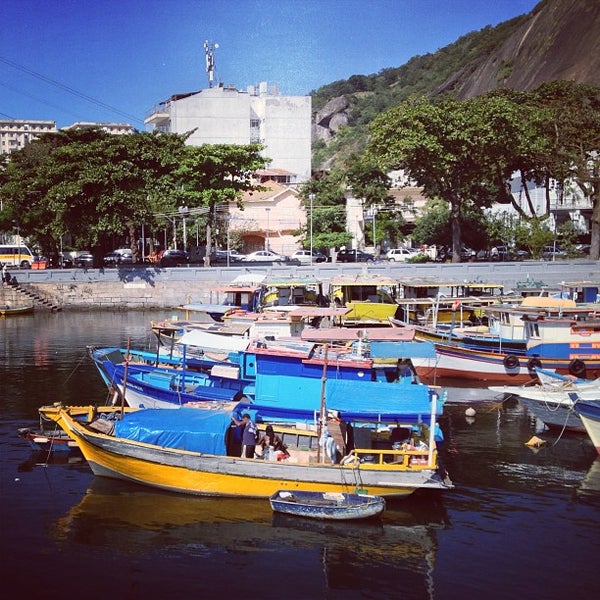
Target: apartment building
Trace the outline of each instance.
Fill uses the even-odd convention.
[[[57,131],[55,121],[33,120],[4,119],[0,121],[0,154],[10,154],[22,148],[33,139],[44,133],[53,132]]]
[[[269,169],[278,171],[280,181],[284,180],[291,185],[311,179],[311,96],[282,96],[276,86],[268,86],[265,81],[256,86],[250,86],[243,92],[232,86],[219,85],[195,92],[174,95],[159,104],[145,120],[146,125],[156,131],[181,134],[192,132],[186,143],[191,145],[214,144],[240,144],[260,143],[266,146],[263,155],[271,160]]]
[[[125,135],[132,134],[134,130],[131,124],[125,123],[103,122],[83,122],[76,122],[71,125],[61,128],[62,131],[93,129],[98,129],[107,133],[117,135]]]

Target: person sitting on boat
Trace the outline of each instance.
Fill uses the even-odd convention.
[[[254,458],[257,440],[258,432],[256,424],[252,420],[250,414],[244,413],[241,421],[232,416],[232,421],[238,426],[243,427],[242,440],[242,448],[241,457]]]
[[[290,456],[288,451],[281,438],[274,431],[272,425],[268,425],[263,436],[258,440],[258,445],[262,450],[262,455],[265,460],[282,460]]]

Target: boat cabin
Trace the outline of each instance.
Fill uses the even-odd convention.
[[[337,306],[350,309],[348,313],[344,318],[344,323],[351,324],[387,323],[389,318],[394,316],[398,307],[396,300],[398,296],[398,284],[393,278],[375,275],[360,275],[356,277],[343,276],[335,277],[329,283],[330,297],[331,301]]]

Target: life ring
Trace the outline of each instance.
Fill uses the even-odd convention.
[[[568,369],[570,374],[576,377],[581,378],[585,378],[586,370],[586,366],[584,362],[580,359],[573,359],[569,364]]]
[[[536,368],[542,368],[542,363],[539,357],[533,357],[531,358],[530,358],[527,364],[527,367],[530,372],[534,372]]]
[[[504,357],[503,362],[504,365],[506,369],[511,370],[519,367],[519,361],[518,357],[512,354],[509,354]]]

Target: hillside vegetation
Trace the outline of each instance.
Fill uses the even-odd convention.
[[[529,13],[497,25],[464,35],[455,42],[433,53],[414,57],[403,66],[384,69],[378,73],[369,75],[354,75],[348,79],[334,82],[312,92],[314,113],[313,168],[317,170],[344,163],[351,155],[364,149],[367,138],[367,126],[376,116],[412,96],[450,94],[459,99],[470,98],[501,87],[519,90],[530,90],[547,81],[566,79],[600,86],[600,3],[587,0],[543,0]]]

